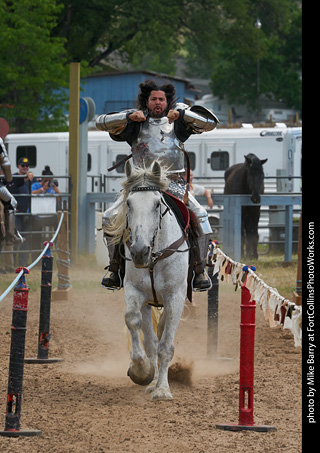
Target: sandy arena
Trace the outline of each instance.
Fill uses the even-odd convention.
[[[183,366],[183,370],[174,375],[170,385],[175,400],[168,402],[152,402],[144,387],[137,386],[126,376],[129,360],[126,335],[124,329],[124,305],[123,292],[104,291],[99,285],[100,273],[94,271],[89,275],[77,275],[78,282],[73,282],[71,301],[52,301],[51,312],[51,338],[49,356],[63,358],[64,362],[53,364],[25,364],[24,371],[21,429],[41,429],[42,434],[36,437],[0,438],[0,452],[7,453],[19,451],[26,453],[80,453],[89,452],[182,453],[222,453],[255,451],[260,453],[273,452],[301,453],[301,348],[295,348],[292,333],[279,327],[270,328],[261,309],[257,307],[255,359],[254,418],[256,424],[276,426],[277,431],[264,433],[247,431],[232,432],[215,429],[217,424],[238,422],[240,311],[240,291],[235,292],[232,285],[223,282],[220,286],[219,336],[218,357],[230,360],[207,360],[207,293],[194,294],[195,313],[181,321],[176,338],[176,348],[173,362]],[[11,334],[12,292],[0,305],[0,429],[4,429]],[[38,289],[30,292],[25,357],[36,357],[37,351],[40,293]],[[86,287],[85,278],[91,281]]]

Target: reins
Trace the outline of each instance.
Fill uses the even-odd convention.
[[[154,303],[149,305],[153,305],[157,307],[161,307],[162,306],[158,301],[156,293],[154,286],[154,268],[158,261],[162,260],[170,256],[174,253],[182,253],[190,251],[189,243],[187,249],[183,250],[179,250],[179,248],[187,239],[187,235],[184,229],[182,236],[167,247],[159,251],[155,252],[151,252],[151,261],[148,267],[151,282],[151,286],[153,295]],[[132,189],[131,188],[131,192],[154,191],[162,192],[159,188],[155,186],[147,186],[145,187],[136,187]],[[163,214],[160,214],[159,228],[161,228],[161,220],[167,212],[171,211],[170,207],[165,202],[163,198],[161,200],[166,207],[166,209]],[[131,240],[125,242],[130,252]],[[132,261],[133,260],[124,256],[120,253],[123,258],[128,261]],[[158,232],[158,228],[152,242],[152,246],[153,248],[153,243]],[[121,240],[119,246],[119,250],[121,250],[120,244],[124,242]]]

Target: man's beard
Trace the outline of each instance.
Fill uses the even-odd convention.
[[[165,110],[162,110],[155,108],[151,110],[149,108],[149,114],[154,118],[161,118],[165,116],[167,112],[166,108]]]

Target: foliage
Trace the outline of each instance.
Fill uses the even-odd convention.
[[[17,132],[39,131],[45,129],[58,130],[64,125],[63,110],[64,95],[59,88],[67,86],[67,75],[64,60],[63,40],[59,38],[50,38],[50,32],[55,24],[55,17],[60,8],[50,0],[16,0],[6,1],[0,0],[0,39],[1,43],[0,54],[0,68],[1,72],[0,85],[0,115],[6,118],[13,125]]]
[[[257,62],[260,68],[260,88],[259,95],[285,101],[289,107],[301,108],[301,2],[297,0],[191,0],[108,0],[0,0],[0,70],[0,116],[7,118],[18,131],[57,130],[64,127],[67,98],[63,89],[68,87],[68,62],[80,62],[82,75],[103,70],[134,69],[150,70],[175,75],[178,61],[184,63],[184,76],[212,79],[211,87],[215,95],[227,98],[229,102],[248,104],[253,109],[257,109]],[[253,26],[258,16],[263,26],[259,30]]]
[[[259,96],[284,101],[289,108],[294,108],[301,111],[301,40],[301,9],[297,0],[284,0],[277,2],[270,0],[258,3],[253,1],[247,3],[247,9],[243,9],[242,16],[232,16],[232,20],[227,21],[223,42],[218,47],[214,57],[217,64],[213,67],[211,87],[213,92],[220,97],[226,96],[230,103],[246,103],[254,110],[259,109]],[[254,27],[255,17],[259,17],[262,25],[260,29]]]

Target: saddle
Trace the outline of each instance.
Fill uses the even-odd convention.
[[[191,211],[189,209],[184,202],[175,196],[165,191],[161,191],[167,205],[170,207],[176,218],[178,223],[185,234],[187,240],[189,244],[189,261],[187,283],[188,283],[187,290],[187,297],[190,302],[192,302],[192,289],[193,269],[195,260],[194,247],[193,245],[196,239],[196,235],[192,227],[197,221],[195,214]]]
[[[173,195],[165,191],[161,191],[164,198],[167,205],[168,205],[175,215],[178,222],[180,226],[183,231],[187,232],[190,224],[190,212],[186,205],[180,199]]]

